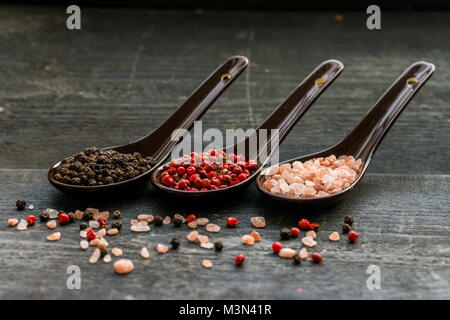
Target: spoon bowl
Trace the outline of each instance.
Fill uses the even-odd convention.
[[[259,174],[255,181],[257,188],[264,196],[281,201],[288,202],[298,205],[307,207],[320,208],[330,206],[338,203],[354,189],[356,185],[360,182],[368,167],[373,157],[376,150],[381,143],[383,139],[398,117],[419,90],[433,74],[435,70],[435,65],[425,62],[416,62],[407,68],[387,90],[364,117],[361,121],[345,138],[335,145],[329,148],[316,153],[285,161],[278,164],[289,163],[296,161],[304,162],[313,158],[327,157],[331,155],[338,157],[342,155],[352,156],[356,159],[362,159],[362,167],[355,181],[347,188],[341,191],[331,195],[313,198],[291,198],[286,196],[273,193],[264,189],[263,184],[266,178],[263,172]]]
[[[340,61],[334,60],[327,60],[314,69],[272,113],[256,130],[253,137],[248,137],[235,145],[222,149],[227,153],[232,152],[238,154],[237,150],[242,150],[246,160],[255,159],[258,165],[257,169],[245,180],[241,182],[222,189],[199,191],[189,191],[172,188],[164,185],[161,180],[161,174],[164,170],[164,165],[159,166],[152,174],[151,180],[154,186],[158,189],[171,194],[188,197],[202,197],[222,194],[241,189],[245,185],[255,179],[264,164],[277,150],[278,146],[287,135],[293,127],[315,101],[325,90],[340,74],[343,70],[344,66]],[[263,141],[259,138],[262,131],[270,132],[267,140]],[[257,145],[256,155],[252,150],[252,145]],[[272,134],[272,129],[278,129],[278,134]]]
[[[48,180],[55,187],[63,192],[84,194],[114,191],[123,189],[123,187],[134,187],[144,185],[146,181],[150,178],[151,174],[164,160],[178,141],[172,140],[172,132],[177,129],[184,129],[189,130],[193,125],[195,120],[199,119],[202,115],[231,84],[242,72],[248,66],[248,59],[243,56],[234,56],[229,58],[212,73],[208,77],[204,82],[200,84],[186,100],[168,119],[152,132],[146,136],[138,140],[126,144],[104,148],[101,150],[114,150],[123,154],[138,152],[144,157],[152,157],[155,161],[155,165],[149,170],[133,178],[119,182],[109,184],[92,186],[74,185],[63,183],[55,179],[56,168],[60,165],[60,162],[55,163],[48,171]]]

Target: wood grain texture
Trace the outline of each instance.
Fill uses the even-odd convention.
[[[365,29],[365,13],[341,13],[345,19],[337,21],[333,12],[212,12],[82,9],[82,31],[70,32],[65,28],[65,8],[0,6],[0,13],[0,225],[0,298],[169,299],[235,299],[416,298],[450,299],[449,148],[449,108],[448,94],[450,50],[449,33],[450,13],[383,13],[382,30],[374,33]],[[336,142],[355,125],[395,78],[413,61],[425,60],[436,64],[437,72],[406,109],[382,144],[361,184],[348,200],[336,207],[316,212],[305,211],[266,200],[252,185],[233,197],[201,203],[175,199],[158,194],[151,186],[125,194],[95,199],[71,197],[52,188],[46,180],[46,170],[53,162],[91,145],[102,146],[115,145],[141,137],[161,123],[211,71],[227,57],[236,54],[246,55],[250,60],[249,68],[208,111],[202,119],[204,128],[255,128],[317,64],[329,58],[339,59],[346,65],[344,72],[297,125],[283,143],[280,154],[281,160],[320,150]],[[77,224],[62,228],[62,239],[54,244],[46,242],[47,228],[41,224],[21,233],[7,226],[8,217],[27,215],[15,210],[14,203],[18,197],[24,197],[35,206],[35,214],[48,207],[71,210],[93,207],[109,210],[120,209],[124,215],[124,232],[110,241],[111,245],[123,248],[126,256],[135,260],[136,271],[125,277],[115,275],[111,264],[88,265],[89,253],[80,250]],[[183,242],[179,251],[160,256],[154,250],[155,245],[187,234],[187,228],[155,227],[147,234],[131,234],[128,221],[142,212],[171,216],[178,211],[208,217],[224,229],[210,238],[224,240],[225,250],[219,254]],[[279,238],[280,227],[292,226],[303,216],[321,224],[318,250],[324,254],[324,263],[318,266],[306,262],[299,267],[272,255],[270,245]],[[355,245],[328,242],[327,234],[340,229],[344,215],[354,215],[361,240]],[[261,232],[263,241],[250,248],[240,244],[240,236],[251,231],[249,217],[265,215],[269,226]],[[82,273],[82,290],[66,290],[66,267],[73,264],[80,266]],[[381,268],[382,290],[366,290],[366,269],[373,263]],[[239,228],[233,230],[225,228],[225,218],[231,214],[240,220]],[[242,251],[249,257],[241,269],[233,265],[234,256]],[[151,249],[151,259],[143,261],[138,254],[143,245]],[[210,258],[215,265],[210,271],[200,267],[203,258]],[[300,248],[299,240],[289,240],[285,245]],[[231,282],[225,274],[232,274],[235,280]]]
[[[0,187],[3,193],[0,202],[0,251],[2,255],[0,282],[0,298],[90,298],[107,299],[115,298],[152,299],[284,299],[367,298],[388,299],[421,298],[450,299],[450,253],[447,246],[450,241],[450,227],[448,214],[450,177],[441,175],[367,175],[349,199],[336,207],[316,212],[302,212],[294,207],[285,207],[263,198],[252,185],[235,198],[190,205],[162,195],[150,187],[136,192],[107,199],[76,199],[54,190],[45,180],[45,170],[0,170]],[[69,210],[93,206],[109,210],[120,209],[123,214],[123,232],[117,236],[108,238],[111,247],[118,246],[135,262],[135,272],[126,276],[116,276],[111,264],[89,265],[88,260],[92,248],[87,253],[79,248],[78,223],[56,229],[62,232],[61,240],[54,243],[45,242],[45,238],[50,232],[44,224],[39,224],[22,233],[9,227],[6,221],[9,216],[25,217],[26,213],[16,211],[13,201],[19,194],[30,200],[37,212],[48,207]],[[223,240],[225,247],[222,253],[215,253],[184,241],[178,251],[170,251],[165,255],[158,255],[155,250],[156,243],[168,244],[173,237],[185,237],[189,231],[185,225],[178,229],[171,225],[154,228],[147,234],[134,234],[129,229],[129,220],[142,212],[171,216],[177,212],[194,213],[199,217],[206,217],[223,228],[219,234],[209,234],[211,240]],[[291,261],[274,256],[271,251],[271,242],[278,240],[281,227],[294,225],[301,216],[320,223],[318,246],[314,250],[322,253],[325,261],[319,266],[304,261],[301,266],[294,266]],[[332,231],[339,230],[345,215],[352,215],[356,218],[355,227],[360,234],[359,243],[352,245],[343,237],[339,243],[331,243],[327,237]],[[249,218],[256,215],[266,217],[268,228],[259,230],[263,240],[251,247],[240,244],[240,236],[249,233],[252,229]],[[82,290],[67,290],[66,285],[66,269],[70,264],[81,267]],[[381,268],[381,290],[368,290],[366,268],[373,263]],[[244,266],[238,269],[234,264],[234,255],[245,252],[247,259]],[[240,222],[237,229],[226,228],[226,216],[236,216]],[[143,260],[138,253],[144,245],[152,252],[149,260]],[[206,258],[214,262],[214,267],[209,270],[201,268],[201,261]],[[301,248],[300,239],[283,242],[286,247]]]

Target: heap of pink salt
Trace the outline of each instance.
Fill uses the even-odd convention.
[[[354,156],[347,156],[343,155],[338,158],[334,155],[324,158],[314,158],[303,163],[299,160],[292,163],[286,163],[279,166],[274,166],[266,170],[265,174],[266,176],[263,186],[264,189],[273,193],[293,198],[314,198],[326,196],[337,193],[351,186],[358,176],[362,167],[362,163],[361,159],[355,160]]]

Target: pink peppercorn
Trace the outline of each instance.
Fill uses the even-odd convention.
[[[358,234],[355,230],[353,230],[348,233],[348,240],[353,243],[355,243],[358,239],[359,235]]]
[[[191,214],[186,217],[186,221],[189,222],[196,221],[197,219],[197,217],[193,214]]]
[[[36,217],[33,215],[29,215],[26,219],[27,222],[30,226],[35,224],[36,220]]]
[[[64,225],[69,223],[70,221],[70,217],[69,215],[65,213],[62,213],[58,215],[58,220],[61,225]]]
[[[227,225],[230,227],[235,227],[237,226],[239,222],[237,221],[239,220],[234,217],[230,217],[228,218],[227,219]]]
[[[291,236],[295,238],[299,237],[300,233],[300,229],[296,228],[297,227],[292,227],[291,229],[290,227]]]
[[[86,236],[88,240],[92,240],[96,238],[96,236],[95,232],[91,229],[90,228],[87,232]]]
[[[235,257],[235,262],[237,266],[241,266],[244,262],[246,257],[245,256],[244,254],[240,254]]]
[[[275,251],[273,252],[278,254],[283,247],[283,245],[279,242],[274,242],[272,245],[272,250]]]
[[[309,221],[310,220],[305,219],[301,219],[300,221],[299,219],[298,226],[303,230],[307,230],[314,229],[314,228]]]
[[[100,225],[100,226],[107,225],[108,225],[108,220],[105,218],[99,218],[98,221]]]
[[[313,262],[318,264],[322,262],[322,255],[320,253],[314,252],[315,253],[311,253],[310,257]]]

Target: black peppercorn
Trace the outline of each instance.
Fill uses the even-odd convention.
[[[163,218],[161,216],[157,215],[154,218],[153,222],[155,226],[161,226],[163,222]]]
[[[351,226],[349,224],[345,223],[342,226],[342,233],[346,234],[350,232],[351,230]]]
[[[50,216],[48,212],[41,212],[39,216],[40,217],[40,221],[43,222],[45,222],[49,220],[50,218]]]
[[[93,213],[90,211],[85,211],[83,214],[83,219],[86,221],[92,220],[93,218]]]
[[[299,255],[295,255],[293,258],[293,263],[296,265],[300,265],[301,263],[301,259]]]
[[[354,222],[354,218],[351,216],[345,216],[344,219],[344,223],[345,223],[351,226]]]
[[[118,219],[121,218],[121,212],[119,210],[115,210],[113,213],[113,217],[114,219]]]
[[[23,199],[18,199],[16,202],[16,206],[18,210],[24,210],[26,206],[26,201]]]
[[[80,230],[84,230],[88,227],[87,223],[82,222],[79,226]]]
[[[108,255],[107,249],[105,248],[99,248],[101,255],[101,257],[104,257],[107,253]]]
[[[220,241],[216,241],[214,244],[215,251],[218,252],[222,251],[223,247],[223,243]]]
[[[70,222],[74,222],[75,220],[75,214],[73,212],[69,212],[68,215],[70,219]]]
[[[181,240],[177,238],[173,238],[171,242],[169,243],[171,244],[173,249],[177,249],[179,246],[181,242]]]
[[[291,237],[291,233],[289,229],[287,228],[283,228],[280,233],[280,236],[282,240],[286,240],[290,238]]]
[[[173,223],[175,227],[180,227],[182,225],[183,221],[178,217],[174,217],[173,219]]]
[[[122,223],[119,221],[113,221],[111,225],[112,228],[115,228],[119,230],[120,231],[122,227]]]

